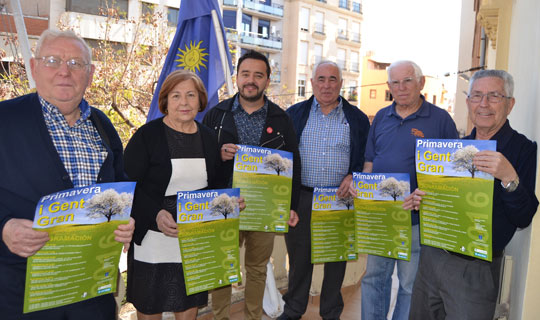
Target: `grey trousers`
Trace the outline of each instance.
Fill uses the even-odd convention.
[[[422,245],[419,266],[413,289],[409,319],[416,320],[437,320],[441,319],[452,320],[492,320],[494,315],[498,293],[502,256],[494,257],[492,262],[476,259],[470,260],[451,254],[441,249]]]

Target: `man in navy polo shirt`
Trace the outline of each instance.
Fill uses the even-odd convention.
[[[411,180],[411,191],[416,189],[417,184],[415,170],[415,142],[417,138],[429,138],[452,139],[459,138],[454,122],[446,111],[426,101],[421,93],[425,83],[425,79],[419,66],[411,61],[398,61],[391,64],[387,69],[388,75],[387,83],[394,100],[392,104],[380,110],[376,115],[371,126],[366,146],[365,163],[362,172],[399,173],[409,173]],[[387,319],[390,303],[393,271],[396,264],[399,281],[399,286],[396,304],[393,315],[393,320],[408,319],[412,290],[418,265],[420,249],[419,234],[419,220],[417,211],[412,211],[412,236],[410,261],[405,261],[373,255],[368,255],[367,268],[361,283],[362,319],[368,320]]]
[[[410,319],[418,320],[445,319],[476,320],[491,320],[494,316],[499,288],[501,264],[505,248],[512,238],[517,228],[525,228],[530,224],[538,206],[538,201],[535,195],[535,186],[537,158],[537,144],[512,128],[507,118],[515,103],[513,95],[514,85],[513,77],[504,70],[482,70],[475,73],[470,79],[467,103],[469,111],[469,117],[474,126],[471,134],[463,139],[490,140],[498,141],[496,151],[480,151],[474,156],[473,163],[480,171],[491,174],[495,179],[493,198],[492,225],[492,246],[493,258],[490,262],[428,246],[422,246],[419,268],[413,291]],[[424,191],[417,190],[404,200],[403,208],[418,208]]]

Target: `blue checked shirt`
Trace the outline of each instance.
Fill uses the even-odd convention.
[[[81,116],[71,128],[58,108],[49,103],[40,96],[39,97],[45,122],[54,145],[75,188],[90,185],[96,183],[100,169],[107,155],[107,151],[97,130],[89,118],[92,110],[84,99],[80,104]]]
[[[232,111],[236,126],[240,144],[258,146],[266,120],[268,105],[268,100],[266,99],[262,108],[249,115],[240,105],[238,95],[234,101],[231,111]]]
[[[335,186],[339,186],[344,177],[348,174],[350,159],[350,128],[344,113],[341,98],[337,107],[327,115],[323,114],[317,101],[314,99],[307,122],[300,139],[299,149],[302,162],[302,185],[312,187]]]

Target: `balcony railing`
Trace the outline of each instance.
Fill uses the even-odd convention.
[[[237,6],[238,4],[238,0],[223,0],[223,4],[229,6]]]
[[[262,4],[257,1],[244,0],[243,4],[245,8],[272,15],[283,17],[283,7],[282,5],[274,4],[270,6],[265,4]]]
[[[345,30],[338,30],[338,32],[337,39],[346,40],[350,39],[348,37],[348,32]]]
[[[266,35],[250,32],[244,32],[246,31],[240,33],[240,42],[244,44],[254,45],[269,48],[281,50],[282,48],[282,38],[274,36],[264,36]]]
[[[314,32],[317,33],[321,34],[325,34],[324,28],[324,24],[322,23],[315,23],[314,26]]]
[[[360,33],[356,32],[351,32],[350,35],[350,40],[354,42],[361,42],[361,37]]]
[[[350,71],[355,72],[359,72],[359,63],[357,62],[351,62]]]
[[[349,10],[349,0],[339,0],[339,7],[342,8]]]
[[[352,11],[355,12],[362,14],[362,4],[359,2],[352,2]]]
[[[336,62],[339,67],[343,70],[347,70],[346,67],[346,60],[344,60],[338,59],[337,62]]]

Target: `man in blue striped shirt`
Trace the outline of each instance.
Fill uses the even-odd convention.
[[[285,236],[289,257],[289,279],[288,290],[284,297],[286,303],[284,313],[277,319],[300,319],[306,310],[308,301],[313,269],[311,262],[311,242],[310,237],[311,203],[314,187],[324,187],[339,186],[338,196],[345,196],[352,181],[352,171],[362,172],[365,146],[369,128],[368,116],[339,95],[343,82],[340,68],[336,63],[324,60],[315,65],[311,82],[314,94],[310,99],[291,106],[287,111],[293,121],[298,138],[302,166],[301,177],[302,184],[298,209],[299,221],[296,227],[292,227]],[[320,305],[320,314],[323,319],[339,319],[344,305],[340,290],[345,276],[346,262],[325,263]]]

